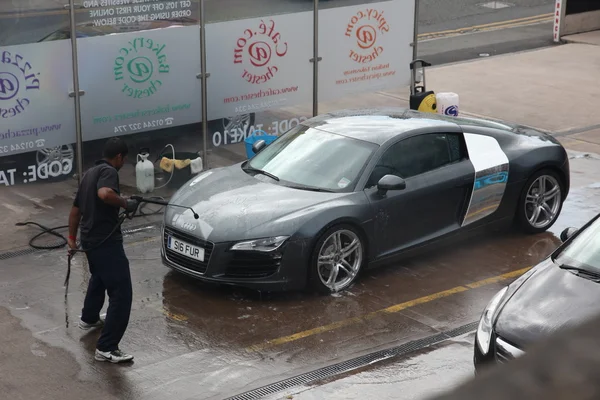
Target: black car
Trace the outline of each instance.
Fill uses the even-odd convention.
[[[474,119],[449,117],[403,109],[368,109],[364,110],[346,110],[314,117],[284,133],[268,146],[262,141],[254,143],[255,156],[247,161],[201,174],[183,186],[171,199],[172,204],[192,207],[195,213],[170,206],[165,213],[162,254],[165,265],[199,279],[266,290],[303,289],[308,284],[326,293],[344,290],[352,284],[363,269],[385,263],[441,240],[480,229],[516,224],[526,233],[544,232],[556,221],[570,188],[569,163],[566,151],[554,137],[527,128]]]
[[[600,213],[580,229],[568,228],[561,233],[562,244],[552,254],[495,295],[486,307],[481,317],[474,345],[474,362],[477,372],[489,365],[507,362],[524,354],[529,346],[561,329],[579,324],[598,314],[600,301]]]

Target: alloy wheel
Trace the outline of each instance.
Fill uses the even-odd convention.
[[[562,196],[560,184],[557,179],[549,175],[541,175],[532,183],[527,192],[525,203],[525,215],[530,225],[535,228],[543,228],[552,223],[556,218],[560,208]]]
[[[360,239],[357,234],[349,230],[338,230],[331,234],[323,243],[319,252],[317,263],[317,271],[322,284],[333,292],[343,290],[353,282],[359,271],[363,260],[363,246]]]
[[[40,165],[51,163],[53,161],[62,161],[63,159],[67,159],[74,160],[74,151],[71,145],[67,144],[50,148],[46,148],[38,150],[36,155],[37,157],[37,164]]]
[[[73,164],[75,156],[75,152],[73,146],[69,144],[54,147],[41,149],[36,152],[36,158],[37,166],[46,165],[50,168],[53,176],[57,176],[62,173],[62,169],[51,163],[55,161],[61,162],[64,160],[70,160]],[[60,168],[57,171],[56,168]]]
[[[241,135],[240,131],[245,132],[246,129],[250,127],[251,121],[251,114],[244,114],[222,119],[224,134],[227,133],[233,138],[237,138]]]

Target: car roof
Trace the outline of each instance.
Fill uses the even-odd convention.
[[[514,130],[512,126],[496,122],[479,119],[448,116],[430,113],[426,113],[404,108],[370,108],[368,109],[347,109],[323,114],[303,122],[306,126],[336,134],[381,145],[389,140],[412,131],[425,128],[443,131],[445,129],[454,132],[466,125],[510,131]]]

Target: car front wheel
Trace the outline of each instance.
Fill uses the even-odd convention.
[[[354,282],[360,271],[365,261],[365,244],[361,238],[360,233],[353,227],[349,225],[339,225],[330,228],[320,237],[315,246],[311,260],[310,271],[310,281],[313,288],[321,293],[334,293],[342,291],[346,289]]]
[[[534,174],[527,182],[524,186],[523,192],[520,199],[517,214],[517,219],[522,230],[528,233],[539,233],[547,230],[555,223],[562,209],[564,188],[560,178],[553,170],[545,169]]]

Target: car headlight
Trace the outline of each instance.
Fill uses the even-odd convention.
[[[230,250],[247,251],[252,251],[269,252],[275,250],[281,246],[290,236],[278,236],[276,237],[272,237],[240,242],[232,246]]]
[[[504,287],[492,298],[484,310],[480,320],[477,332],[477,339],[478,345],[482,353],[486,355],[489,350],[491,337],[492,333],[493,317],[500,302],[506,293],[508,288],[509,287]]]

